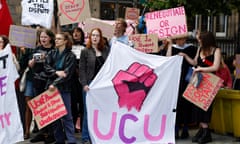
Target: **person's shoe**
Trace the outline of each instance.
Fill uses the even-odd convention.
[[[55,140],[54,136],[52,136],[48,135],[45,139],[44,143],[46,144],[50,144],[54,142],[55,142]]]
[[[196,134],[192,139],[192,142],[198,142],[199,138],[201,138],[201,137],[203,133],[203,128],[200,128]]]
[[[189,136],[189,134],[187,130],[183,130],[181,134],[181,139],[187,139]]]
[[[179,132],[175,130],[175,139],[179,139]]]
[[[43,134],[39,134],[37,135],[32,139],[29,141],[32,143],[40,142],[41,141],[45,141],[45,136]]]
[[[89,140],[85,141],[84,140],[83,144],[91,144],[91,141]]]
[[[36,125],[35,127],[34,125],[33,131],[32,129],[32,133],[37,133],[39,130]]]
[[[204,144],[210,142],[212,142],[212,139],[210,130],[208,128],[204,128],[203,131],[202,137],[198,139],[198,143],[200,144]]]

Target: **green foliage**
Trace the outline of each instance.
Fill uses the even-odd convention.
[[[146,5],[148,8],[156,10],[160,10],[165,9],[172,8],[180,6],[184,6],[186,11],[187,15],[191,17],[192,16],[197,14],[208,15],[218,15],[219,13],[223,13],[230,16],[233,9],[238,9],[236,10],[240,11],[240,0],[147,0],[144,5]]]

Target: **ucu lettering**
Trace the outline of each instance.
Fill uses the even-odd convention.
[[[139,119],[139,118],[133,114],[125,114],[120,117],[122,118],[119,118],[119,125],[118,127],[116,126],[118,117],[117,119],[118,113],[113,111],[109,130],[110,131],[104,134],[101,133],[98,127],[99,115],[99,110],[94,110],[93,117],[93,130],[95,134],[99,139],[104,140],[110,140],[114,135],[115,129],[118,128],[118,134],[123,143],[133,143],[135,142],[137,138],[134,136],[127,136],[125,132],[127,129],[126,125],[129,121],[130,122],[136,125]],[[161,119],[159,131],[158,135],[155,135],[155,136],[149,133],[149,129],[150,125],[151,125],[149,121],[150,119],[150,115],[146,114],[145,116],[144,114],[143,133],[143,134],[147,140],[152,141],[158,141],[162,139],[164,135],[165,132],[167,115],[163,114]]]

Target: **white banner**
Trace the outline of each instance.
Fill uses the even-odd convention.
[[[22,0],[21,4],[22,8],[22,17],[21,19],[22,25],[29,25],[38,24],[46,28],[51,28],[52,18],[53,17],[54,5],[53,0]]]
[[[182,56],[165,57],[147,54],[138,51],[126,45],[116,42],[113,45],[109,56],[99,73],[90,85],[90,90],[87,95],[88,126],[92,142],[95,144],[115,144],[132,143],[136,144],[165,143],[175,143],[174,129],[175,125],[175,119],[176,115],[175,111],[176,107],[182,60]]]
[[[20,118],[17,102],[15,90],[15,86],[14,82],[18,77],[19,76],[15,66],[13,62],[12,52],[10,46],[11,45],[7,45],[3,51],[0,51],[0,144],[12,144],[21,141],[23,141],[23,130]]]

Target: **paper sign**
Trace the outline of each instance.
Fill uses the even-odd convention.
[[[37,24],[47,28],[51,28],[52,21],[54,8],[54,0],[22,0],[21,4],[22,8],[22,13],[21,24],[24,25],[37,25]]]
[[[139,16],[140,12],[140,10],[136,8],[133,8],[127,7],[125,13],[125,19],[133,20],[134,21],[138,21]]]
[[[175,37],[187,36],[188,32],[186,18],[185,10],[184,7],[178,7],[176,8],[175,8],[163,10],[151,12],[145,14],[146,23],[147,29],[147,33],[150,34],[154,33],[157,34],[160,39],[162,39],[168,37],[177,38]]]
[[[187,87],[182,96],[191,102],[205,111],[207,111],[212,102],[216,95],[218,91],[221,87],[223,82],[224,81],[217,76],[211,73],[202,73],[202,80],[199,85],[200,86],[196,87],[192,84],[190,82]]]
[[[236,57],[236,78],[238,78],[239,80],[240,76],[240,54],[237,54]]]
[[[111,24],[107,22],[105,22],[101,20],[94,18],[89,18],[91,19],[86,19],[85,23],[84,24],[84,30],[85,32],[89,32],[94,28],[100,28],[102,31],[104,37],[110,38],[112,37],[114,32],[114,28],[113,24]]]
[[[32,112],[37,124],[39,129],[40,129],[55,121],[63,116],[67,114],[67,112],[64,104],[60,94],[58,90],[56,89],[53,91],[48,90],[39,95],[28,102],[28,106],[29,106]]]
[[[147,53],[151,53],[158,52],[158,38],[156,34],[136,34],[134,35],[130,35],[129,38],[130,41],[133,42],[134,46],[134,48],[140,51]]]
[[[36,29],[24,27],[22,26],[11,25],[10,28],[9,36],[9,40],[11,45],[16,46],[22,47],[23,46],[27,48],[34,48],[36,47],[37,31]]]
[[[76,23],[83,21],[87,18],[89,18],[91,17],[90,13],[89,2],[88,0],[58,0],[58,7],[60,14],[59,19],[60,17],[60,23],[61,25],[65,25],[69,24]]]

